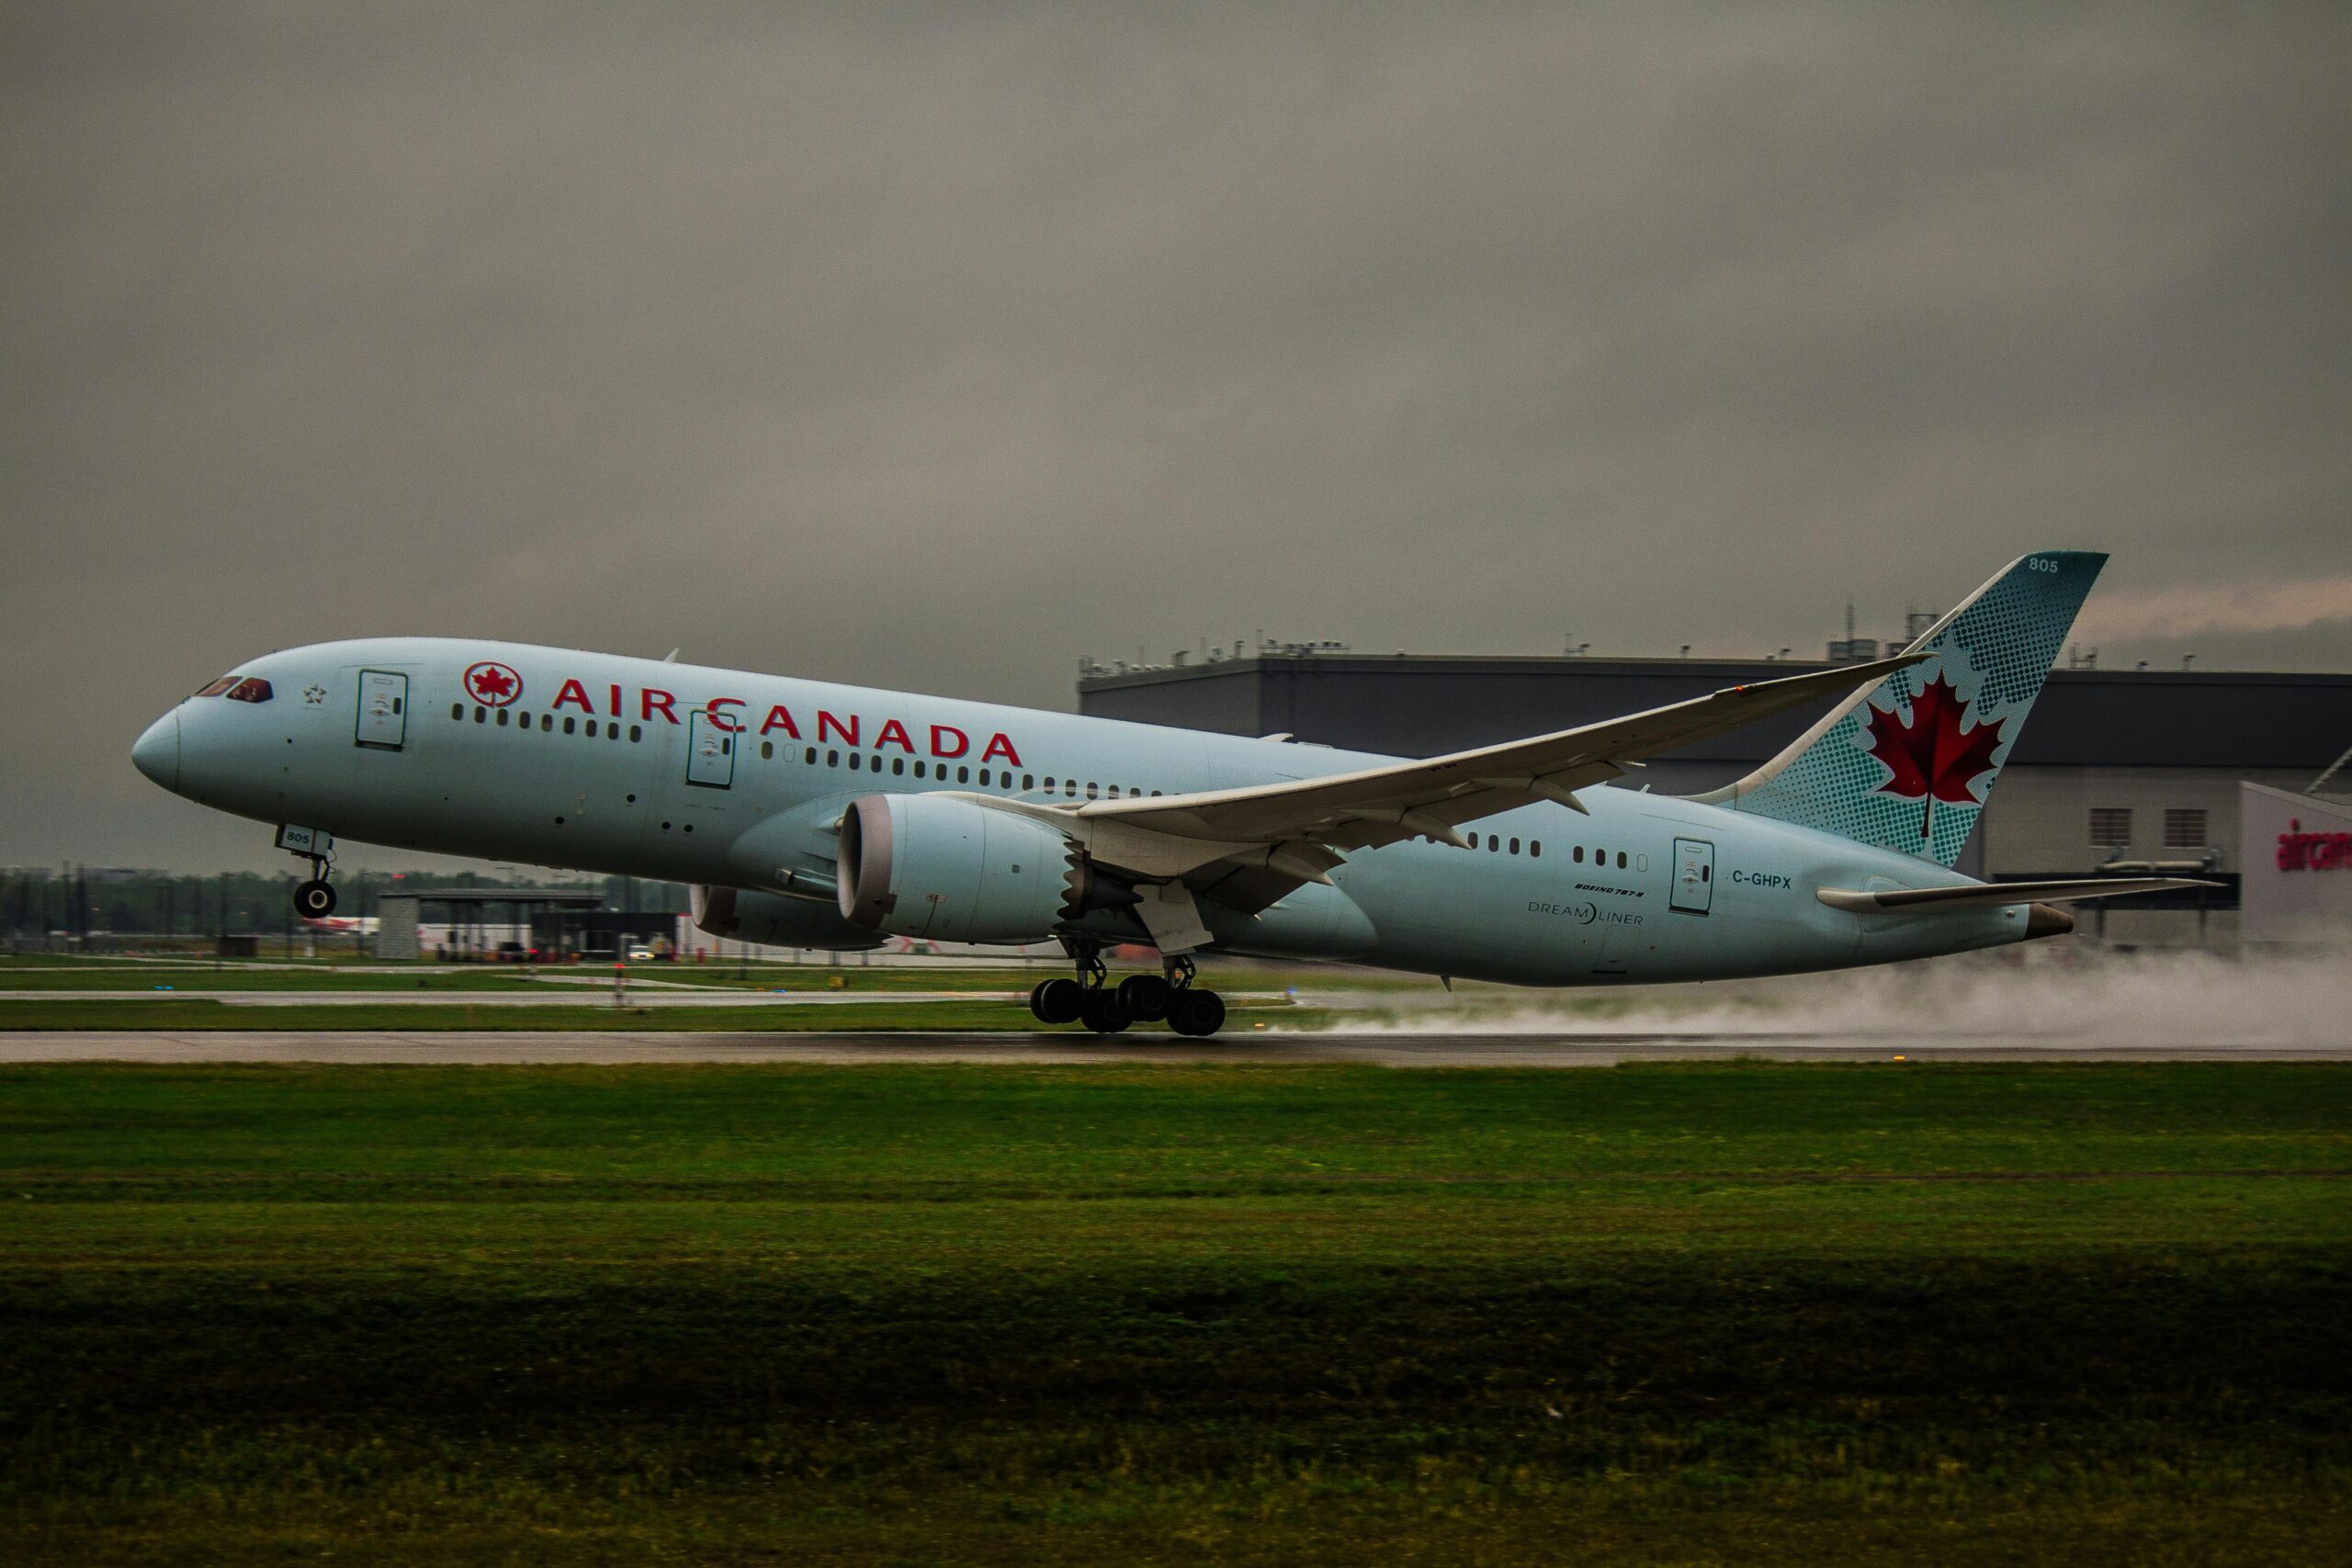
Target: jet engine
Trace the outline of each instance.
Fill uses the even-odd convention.
[[[714,936],[762,945],[839,951],[864,951],[882,945],[883,936],[848,923],[832,902],[725,886],[696,886],[690,890],[694,924]]]
[[[1069,839],[1051,825],[1028,817],[942,795],[894,795],[859,797],[843,816],[839,835],[837,886],[840,913],[854,925],[899,936],[983,943],[1023,943],[1043,940],[1091,911],[1135,904],[1134,891],[1094,873]]]

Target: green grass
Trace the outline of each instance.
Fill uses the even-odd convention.
[[[1784,1066],[1741,1064],[1563,1072],[1306,1067],[0,1068],[0,1561],[21,1562],[2341,1562],[2351,1550],[2352,1072],[2332,1066]]]
[[[1020,1000],[875,1002],[845,1007],[779,1005],[774,1008],[616,1007],[609,1000],[567,1004],[417,1007],[389,998],[383,1004],[330,1003],[253,1007],[201,998],[148,1001],[0,999],[0,1031],[389,1031],[708,1032],[1036,1032],[1043,1028]],[[1331,1021],[1321,1010],[1291,1008],[1278,999],[1229,997],[1227,1035],[1248,1031],[1251,1009],[1295,1028]],[[1144,1025],[1132,1039],[1167,1033],[1160,1026]],[[1083,1034],[1072,1025],[1046,1031],[1057,1034]]]

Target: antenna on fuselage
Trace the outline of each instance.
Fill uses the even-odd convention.
[[[674,647],[664,657],[662,661],[666,663],[675,661],[681,649]]]

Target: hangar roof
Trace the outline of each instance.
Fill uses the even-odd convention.
[[[1085,676],[1079,683],[1080,710],[1089,715],[1250,735],[1289,733],[1301,740],[1397,755],[1423,756],[1592,722],[1692,697],[1729,685],[1830,668],[1814,661],[1307,653],[1262,655],[1203,665]],[[2352,740],[2352,673],[2054,670],[2009,760],[2018,765],[2325,769]],[[1826,703],[1699,743],[1673,757],[1684,761],[1754,763],[1771,756],[1827,709]]]

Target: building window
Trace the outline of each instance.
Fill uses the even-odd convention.
[[[2132,842],[2132,812],[2130,808],[2095,807],[2089,809],[2089,843],[2094,848],[2127,848]]]
[[[2208,843],[2207,811],[2202,808],[2167,808],[2164,815],[2164,846],[2168,849],[2204,849]]]

